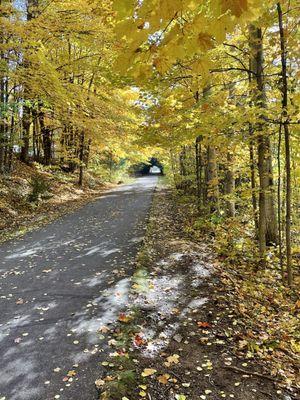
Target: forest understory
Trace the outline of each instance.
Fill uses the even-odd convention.
[[[155,194],[146,237],[138,257],[136,272],[132,279],[131,302],[132,306],[120,314],[117,326],[101,327],[101,336],[106,333],[108,345],[113,349],[109,359],[102,363],[106,372],[95,382],[102,400],[109,399],[189,400],[233,398],[241,400],[287,399],[299,399],[300,394],[299,377],[299,359],[293,346],[299,327],[300,304],[295,292],[278,290],[280,284],[270,271],[254,272],[252,265],[228,265],[224,257],[220,257],[212,236],[191,230],[190,226],[192,217],[174,190],[160,186]],[[271,291],[277,295],[270,296]]]
[[[105,182],[98,176],[89,171],[86,175],[84,184],[80,187],[78,186],[76,173],[65,172],[55,166],[46,168],[39,164],[35,163],[31,165],[27,165],[21,162],[16,162],[15,168],[11,174],[3,175],[0,178],[0,243],[12,237],[19,236],[33,229],[36,229],[65,214],[71,212],[96,198],[106,190],[114,186],[115,183]]]

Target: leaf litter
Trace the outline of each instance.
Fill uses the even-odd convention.
[[[135,400],[143,398],[159,400],[194,400],[199,399],[218,400],[223,398],[245,400],[265,400],[271,398],[282,400],[298,399],[296,387],[290,387],[281,379],[273,378],[249,349],[249,342],[242,339],[237,343],[235,334],[241,322],[231,308],[226,291],[218,274],[219,264],[206,242],[196,243],[184,234],[179,212],[174,212],[174,200],[167,190],[158,190],[155,195],[146,240],[137,261],[137,270],[133,278],[130,303],[134,305],[123,313],[119,325],[109,334],[117,339],[110,343],[114,350],[110,357],[123,361],[114,363],[115,368],[109,368],[108,375],[100,378],[106,384],[99,389],[100,399],[123,399]],[[124,384],[123,378],[124,374],[129,373],[131,378]],[[110,385],[114,381],[113,391]]]

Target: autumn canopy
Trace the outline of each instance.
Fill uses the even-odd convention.
[[[200,216],[234,219],[238,224],[245,224],[255,239],[261,265],[266,266],[267,247],[278,245],[283,278],[292,283],[292,236],[299,222],[296,216],[299,176],[297,141],[299,137],[299,5],[296,1],[222,0],[113,0],[48,1],[40,0],[17,1],[1,0],[0,5],[1,42],[0,81],[1,86],[0,163],[1,173],[11,172],[16,155],[23,163],[36,162],[47,166],[56,165],[72,172],[79,170],[79,184],[83,182],[85,168],[115,169],[147,161],[150,156],[157,156],[165,165],[177,188],[192,197]]]

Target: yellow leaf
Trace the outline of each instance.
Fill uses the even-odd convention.
[[[169,374],[165,374],[160,376],[156,379],[161,383],[165,385],[166,384],[167,384],[170,377],[170,375]]]
[[[98,389],[105,385],[105,381],[100,379],[99,379],[95,381],[95,384]]]
[[[204,32],[200,32],[197,37],[197,43],[198,45],[201,50],[206,51],[214,47],[214,44],[211,35],[208,34]]]
[[[144,377],[146,377],[154,375],[157,371],[156,369],[148,368],[144,369],[144,370],[141,375]]]
[[[209,75],[209,71],[212,65],[210,60],[206,57],[201,57],[203,58],[199,59],[192,64],[191,66],[192,70],[195,74],[200,75],[203,79],[207,79]]]
[[[76,375],[76,371],[72,370],[68,372],[67,375],[68,377],[72,377]]]
[[[244,12],[248,10],[248,0],[220,0],[221,4],[221,10],[224,14],[225,13],[230,10],[232,14],[236,16],[236,17],[240,17]]]
[[[172,354],[174,355],[168,357],[167,359],[167,363],[166,361],[165,364],[166,366],[170,366],[172,364],[178,364],[179,362],[179,360],[180,356],[176,354]]]
[[[145,391],[147,389],[147,385],[139,385],[139,389],[140,388]]]
[[[133,0],[114,0],[113,3],[113,7],[116,12],[117,10],[118,16],[120,19],[132,14],[134,10],[134,7],[136,2]]]
[[[171,64],[169,58],[165,56],[166,57],[161,56],[163,57],[158,57],[154,59],[153,63],[155,67],[158,71],[159,73],[163,74],[168,71],[171,66]]]
[[[176,13],[181,10],[182,5],[182,1],[180,0],[174,0],[170,1],[164,0],[160,0],[159,4],[160,14],[161,17],[167,19],[169,19],[175,16]]]

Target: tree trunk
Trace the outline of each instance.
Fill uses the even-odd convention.
[[[6,103],[5,102],[5,91],[4,76],[0,76],[0,173],[2,174],[4,171],[4,147],[5,127],[5,123],[4,119]],[[4,58],[4,55],[2,51],[1,54],[1,62]],[[1,42],[3,41],[2,39]]]
[[[288,279],[288,283],[291,287],[293,279],[292,267],[291,246],[291,198],[292,194],[291,181],[291,164],[290,143],[290,139],[288,115],[288,89],[287,66],[287,56],[286,41],[285,34],[283,26],[283,16],[281,7],[281,3],[277,3],[278,18],[279,22],[280,39],[281,53],[282,75],[282,112],[285,143],[286,179],[286,255]]]
[[[271,149],[270,138],[264,131],[265,125],[262,114],[256,128],[257,132],[258,152],[258,167],[260,188],[259,195],[259,227],[258,231],[259,241],[260,257],[262,264],[265,264],[266,245],[277,244],[277,225],[275,212],[273,186]],[[250,39],[249,43],[251,52],[251,62],[250,60],[251,69],[255,75],[256,83],[256,89],[254,95],[254,104],[263,110],[266,106],[266,101],[265,86],[263,74],[263,58],[262,33],[261,29],[251,25],[249,29]]]
[[[8,157],[7,164],[7,168],[8,172],[11,172],[13,168],[13,149],[14,143],[15,125],[15,117],[13,113],[11,117],[10,130],[10,139]]]
[[[208,192],[207,197],[209,205],[210,211],[211,213],[215,212],[219,212],[219,186],[217,164],[216,150],[214,146],[209,145],[207,149],[207,184]]]
[[[201,135],[196,138],[195,150],[196,168],[196,175],[197,195],[197,199],[198,211],[200,211],[202,203],[202,194],[203,190],[202,183],[202,148],[201,143],[202,139]]]
[[[0,71],[0,173],[2,174],[5,169],[5,164],[4,160],[5,156],[5,133],[6,129],[5,124],[5,118],[7,103],[6,101],[7,97],[7,87],[5,83],[6,75],[5,71],[7,68],[7,61],[5,56],[5,52],[2,50],[5,45],[5,40],[4,36],[0,34],[0,45],[1,49],[0,56],[0,66],[1,64]],[[0,1],[0,5],[2,5],[2,1]],[[4,17],[1,14],[0,17]]]
[[[84,171],[84,148],[85,136],[83,132],[80,135],[80,140],[79,159],[80,163],[79,168],[79,179],[78,183],[80,187],[81,186],[83,185]]]
[[[39,112],[39,119],[41,131],[43,147],[44,157],[44,165],[50,165],[52,161],[52,138],[51,131],[49,127],[45,126],[45,119],[44,121],[45,116],[43,112]]]
[[[86,149],[86,156],[85,165],[87,169],[89,167],[90,159],[90,155],[92,140],[90,139],[89,138],[88,143]]]
[[[186,176],[187,174],[185,162],[186,160],[186,148],[187,147],[183,146],[179,157],[180,161],[180,175],[182,176]]]
[[[252,137],[253,133],[253,129],[251,125],[249,125],[250,142],[249,146],[250,160],[251,180],[251,188],[252,200],[252,204],[254,219],[256,236],[258,237],[258,231],[259,227],[258,216],[257,204],[256,185],[256,178],[255,173],[256,165],[254,151],[253,141]]]
[[[23,104],[22,131],[22,139],[23,143],[21,149],[21,153],[20,158],[22,162],[28,163],[29,159],[29,151],[30,137],[31,115],[31,111],[27,104]],[[35,18],[38,13],[38,8],[39,0],[28,0],[27,5],[27,21],[30,21]],[[23,96],[24,100],[29,100],[29,96],[27,88],[25,83],[23,90]],[[28,59],[24,53],[24,61],[23,63],[25,68],[29,68],[29,63]]]
[[[234,158],[232,152],[228,151],[227,154],[227,163],[225,179],[225,193],[227,197],[226,202],[226,206],[227,216],[230,217],[234,217],[235,215],[235,203],[234,199],[235,183],[235,179],[233,170],[233,166]]]
[[[23,107],[22,128],[22,144],[21,149],[20,160],[25,163],[28,163],[29,159],[29,152],[30,136],[31,116],[30,110],[28,106],[24,105]]]
[[[283,281],[284,279],[283,254],[282,243],[282,221],[281,200],[281,154],[282,132],[282,125],[281,123],[279,127],[278,146],[277,157],[278,171],[278,175],[277,196],[277,201],[278,223],[278,235],[279,257],[279,262]]]

